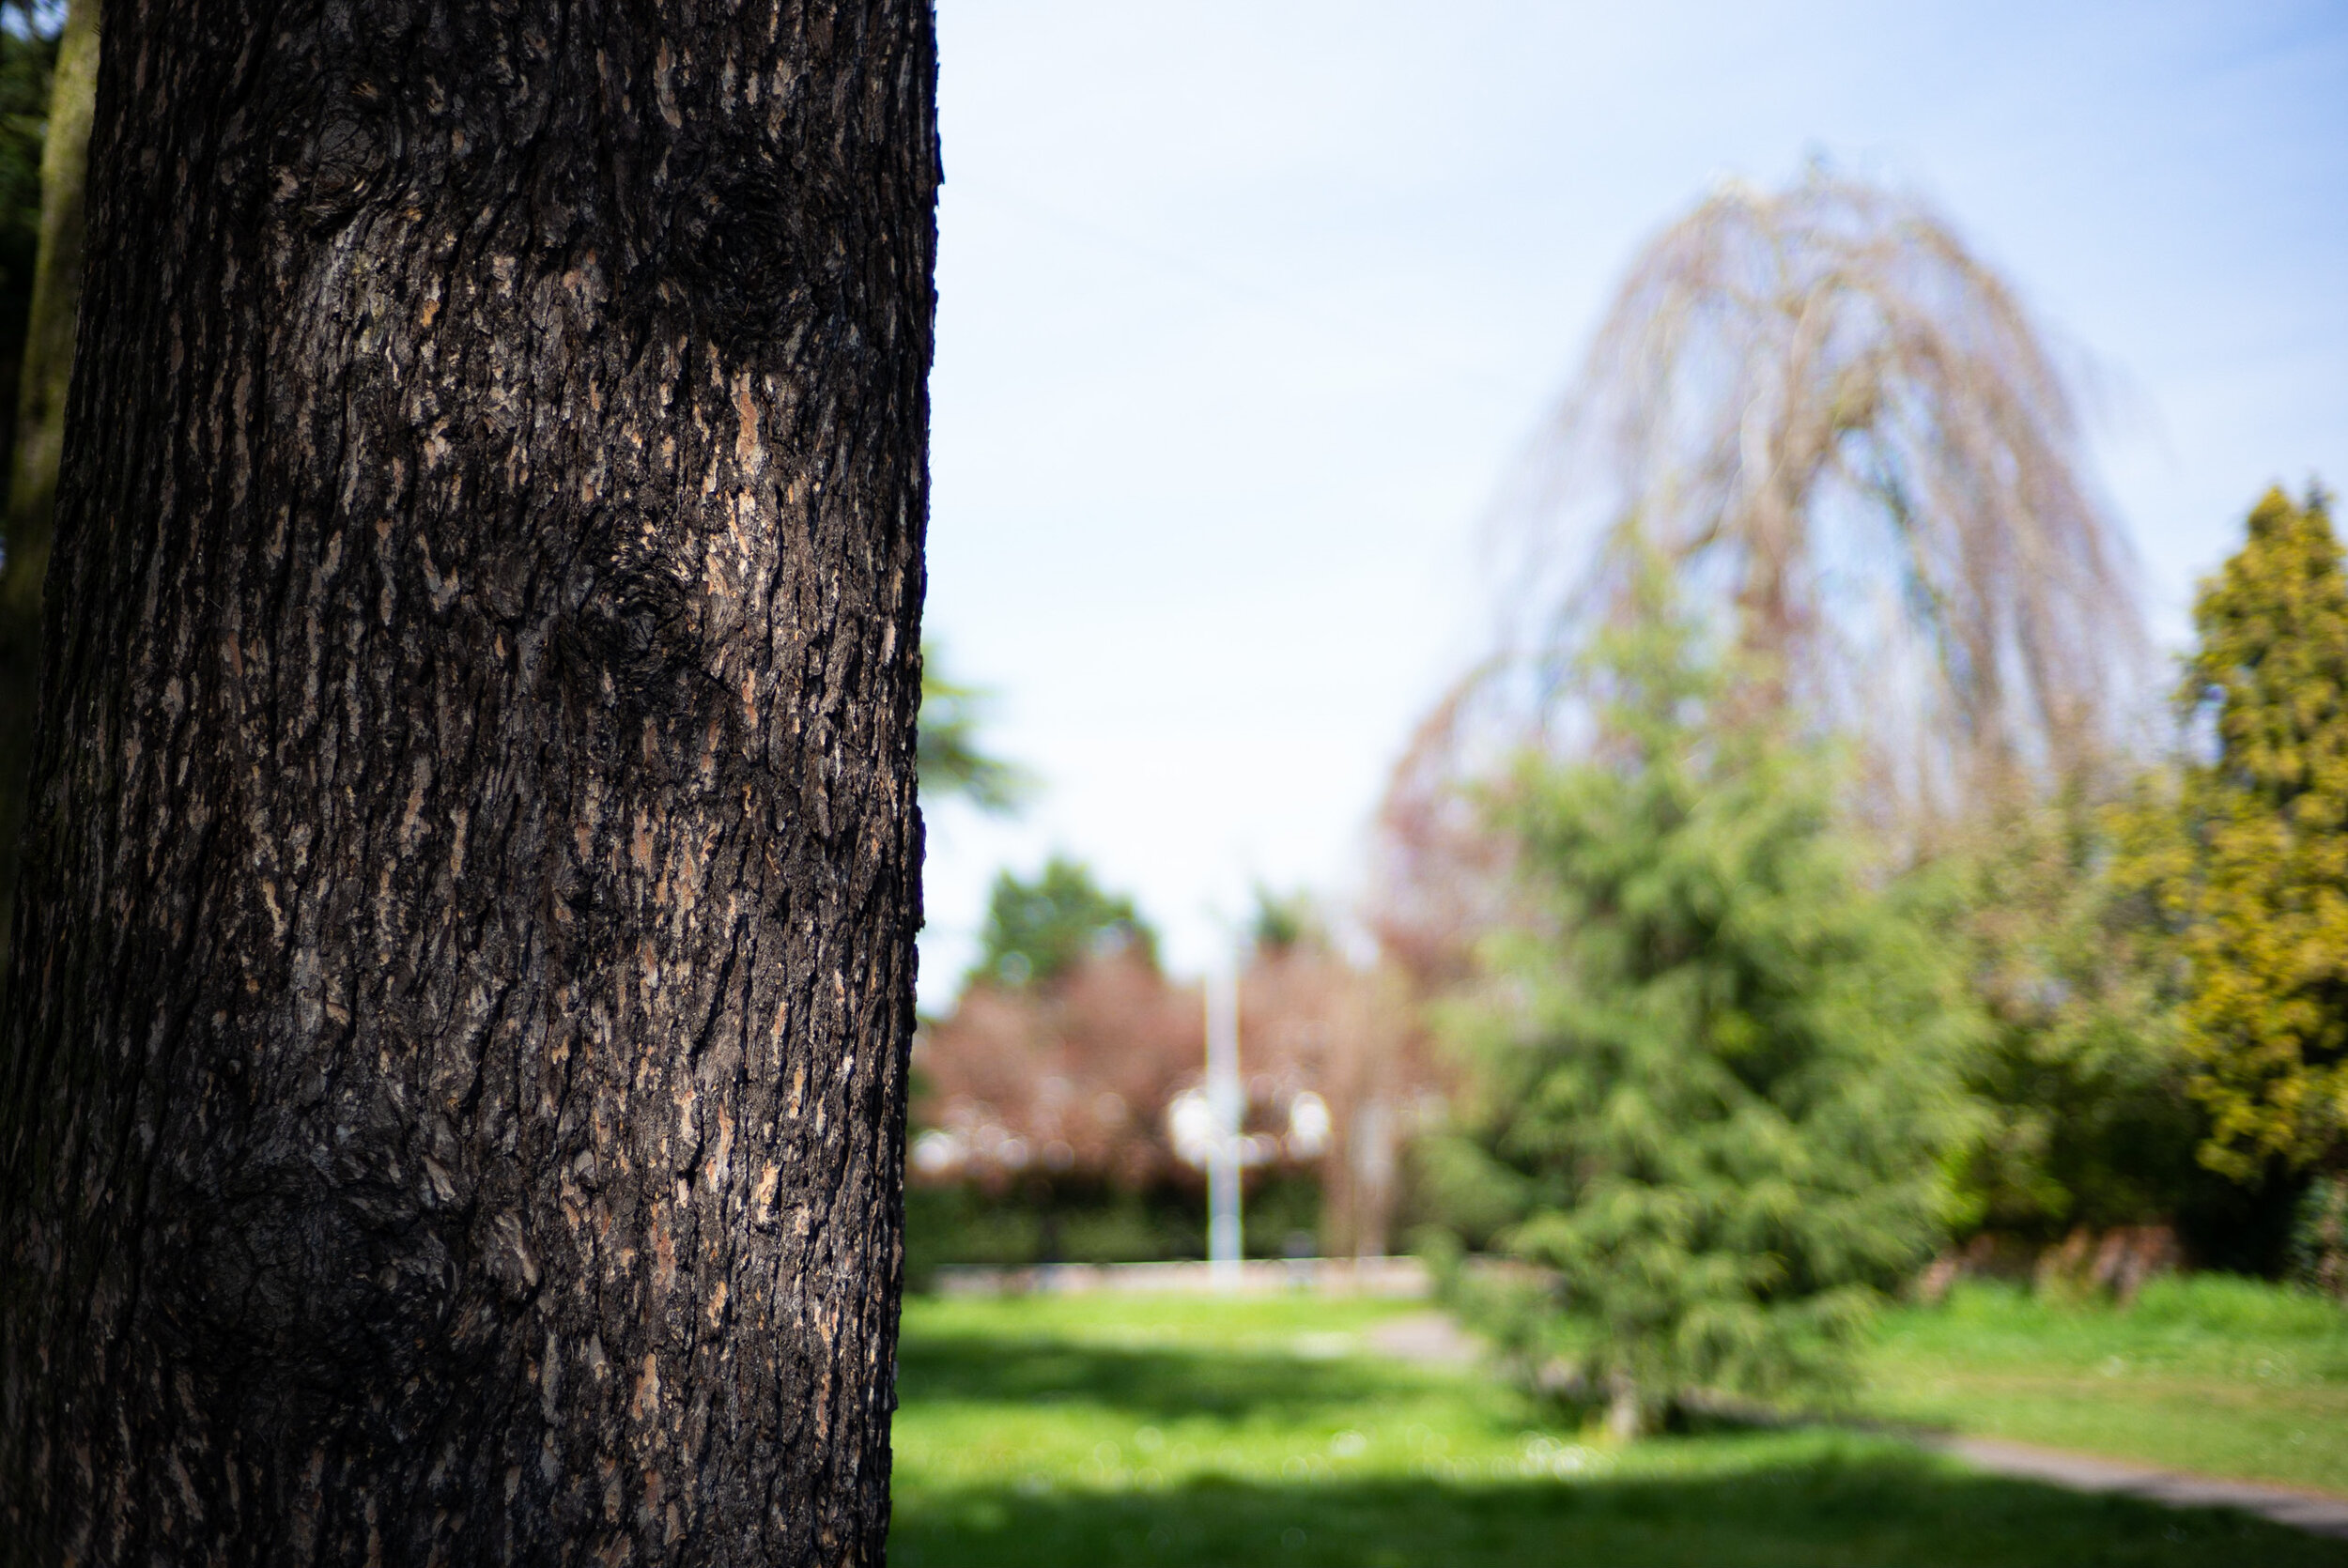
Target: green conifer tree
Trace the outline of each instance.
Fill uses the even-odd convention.
[[[2182,1024],[2193,1091],[2212,1118],[2201,1158],[2215,1170],[2247,1182],[2272,1161],[2302,1168],[2341,1156],[2348,1142],[2348,574],[2320,491],[2298,506],[2276,489],[2250,514],[2247,543],[2201,591],[2194,612],[2199,638],[2178,701],[2207,748],[2184,768],[2174,806],[2138,822],[2134,861],[2174,923],[2188,973]]]
[[[1452,1140],[1430,1163],[1441,1186],[1468,1190],[1494,1219],[1505,1250],[1561,1275],[1566,1319],[1554,1343],[1575,1347],[1618,1433],[1649,1430],[1684,1391],[1711,1387],[1761,1394],[1839,1383],[1881,1293],[1927,1257],[1942,1232],[1942,1160],[1958,1129],[1951,1067],[1972,1023],[1943,952],[1892,894],[1868,888],[1831,819],[1831,771],[1818,748],[1789,741],[1772,723],[1729,717],[1734,689],[1691,653],[1691,632],[1666,612],[1600,648],[1599,681],[1611,693],[1591,761],[1527,761],[1500,816],[1517,849],[1523,917],[1485,947],[1487,985],[1447,1021],[1477,1069],[1472,1136]]]

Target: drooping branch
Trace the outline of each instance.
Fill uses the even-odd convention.
[[[1577,381],[1546,435],[1534,504],[1522,509],[1522,546],[1549,566],[1532,603],[1535,660],[1555,669],[1590,628],[1625,607],[1631,563],[1649,550],[1672,563],[1693,604],[1720,610],[1742,648],[1777,669],[1787,698],[1859,735],[1920,792],[1911,807],[1941,810],[2009,770],[2066,776],[2092,765],[2140,693],[2146,652],[2129,549],[2087,478],[2078,407],[2065,377],[2011,288],[1921,203],[1820,171],[1776,195],[1727,185],[1653,241],[1633,264]],[[1597,550],[1574,560],[1570,530],[1596,517]]]
[[[1921,202],[1817,169],[1780,193],[1724,184],[1636,256],[1581,370],[1502,507],[1510,587],[1491,652],[1422,730],[1396,776],[1386,812],[1396,906],[1473,903],[1423,885],[1490,857],[1466,846],[1459,812],[1437,800],[1520,746],[1571,747],[1587,707],[1582,658],[1596,630],[1639,613],[1639,575],[1661,561],[1682,607],[1717,630],[1753,677],[1740,699],[1792,704],[1815,728],[1849,733],[1860,745],[1867,812],[1911,838],[1969,815],[1986,800],[2083,780],[2127,743],[2144,708],[2149,661],[2130,550],[2088,476],[2078,407],[2068,379],[2012,289]]]

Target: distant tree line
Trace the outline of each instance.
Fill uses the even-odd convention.
[[[1188,1159],[1168,1115],[1203,1077],[1203,992],[1161,972],[1155,933],[1129,897],[1105,890],[1085,863],[1056,853],[1032,877],[1002,872],[993,889],[976,956],[950,1013],[926,1022],[916,1045],[908,1244],[917,1279],[939,1263],[1100,1262],[1204,1255],[1204,1172]],[[1247,1247],[1252,1253],[1383,1253],[1396,1232],[1397,1142],[1431,1080],[1422,1038],[1394,976],[1361,969],[1336,953],[1306,899],[1261,891],[1239,986],[1245,1115]]]

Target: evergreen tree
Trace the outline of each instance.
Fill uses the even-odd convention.
[[[988,980],[1012,989],[1058,979],[1089,955],[1131,947],[1154,965],[1156,935],[1141,918],[1131,898],[1103,890],[1087,865],[1056,853],[1033,881],[1021,881],[1007,870],[997,875],[981,938],[981,952],[969,978]]]
[[[2201,1151],[2205,1164],[2238,1180],[2252,1180],[2270,1161],[2302,1168],[2340,1155],[2348,1128],[2348,575],[2320,491],[2298,507],[2276,489],[2251,512],[2246,544],[2201,590],[2194,610],[2199,641],[2179,693],[2180,708],[2206,743],[2202,757],[2186,765],[2173,806],[2139,816],[2134,864],[2175,923],[2188,974],[2182,1024],[2194,1093],[2210,1114],[2213,1128]]]
[[[1837,1382],[1882,1290],[1925,1259],[1941,1232],[1940,1164],[1955,1126],[1948,1064],[1970,1025],[1936,945],[1892,895],[1866,888],[1831,822],[1829,771],[1820,753],[1766,724],[1722,716],[1724,683],[1691,654],[1689,631],[1664,615],[1600,648],[1599,682],[1610,693],[1594,761],[1524,763],[1500,817],[1516,848],[1523,917],[1485,946],[1488,986],[1447,1020],[1478,1069],[1474,1137],[1453,1141],[1435,1160],[1446,1186],[1472,1185],[1510,1253],[1559,1272],[1568,1321],[1561,1333],[1624,1434],[1648,1429],[1686,1390],[1719,1387],[1760,1393]]]

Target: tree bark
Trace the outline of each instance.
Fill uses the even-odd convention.
[[[36,706],[41,591],[51,551],[53,513],[84,261],[85,167],[99,45],[97,0],[70,0],[59,39],[40,166],[41,221],[20,381],[6,525],[6,559],[0,562],[0,972],[8,954]]]
[[[587,0],[109,0],[90,152],[89,251],[43,627],[43,688],[0,1097],[0,1560],[25,1563],[877,1562],[885,1532],[919,842],[914,779],[935,166],[932,21],[921,0],[772,0],[727,7]]]

